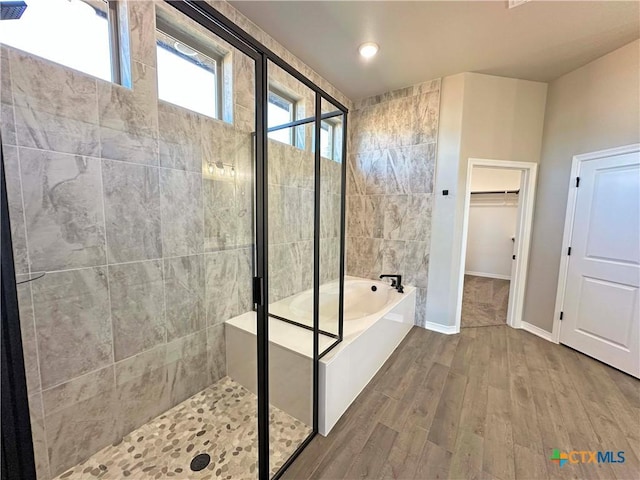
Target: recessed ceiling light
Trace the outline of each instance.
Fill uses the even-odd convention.
[[[375,56],[379,49],[379,46],[375,43],[371,42],[367,42],[360,45],[359,50],[360,55],[365,58],[370,58],[374,56]]]

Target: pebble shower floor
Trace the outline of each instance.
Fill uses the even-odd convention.
[[[91,478],[112,479],[159,479],[169,477],[180,479],[215,479],[240,480],[257,478],[257,429],[256,396],[226,376],[218,382],[176,406],[127,435],[117,444],[106,447],[85,461],[63,473],[55,479],[87,479]],[[311,432],[311,428],[275,407],[271,407],[270,420],[270,464],[272,476]],[[199,471],[192,471],[190,465],[193,458],[200,453],[207,453],[212,458],[208,466]]]

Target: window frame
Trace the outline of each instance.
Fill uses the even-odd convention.
[[[329,155],[323,157],[328,159],[333,160],[335,155],[335,124],[329,120],[321,120],[321,130],[325,128],[323,128],[326,124],[326,130],[329,136],[329,140],[328,145]],[[321,156],[323,156],[322,151],[321,152]]]
[[[342,127],[342,122],[341,117],[335,117],[320,121],[322,125],[327,125],[329,129],[329,135],[330,139],[329,146],[329,156],[323,156],[321,150],[321,157],[338,162],[341,162],[342,152],[340,146],[337,141],[341,134],[341,131],[337,129]]]
[[[293,96],[288,94],[282,90],[270,85],[268,89],[267,98],[267,104],[272,103],[270,100],[272,94],[287,103],[291,105],[290,116],[288,123],[294,122],[297,118],[298,110],[298,100]],[[289,127],[289,136],[290,140],[287,144],[295,147],[299,147],[297,139],[297,134],[296,127]],[[272,140],[279,141],[279,140],[271,138]],[[280,125],[273,125],[276,127]]]
[[[7,41],[6,46],[22,50],[29,54],[46,60],[54,64],[76,71],[93,78],[131,88],[129,60],[128,54],[129,50],[129,35],[126,18],[127,12],[124,1],[119,0],[80,0],[94,10],[96,15],[105,19],[107,23],[109,56],[110,78],[103,77],[92,72],[47,56],[39,52],[19,46],[15,47]]]
[[[156,53],[158,48],[164,48],[177,54],[182,58],[192,62],[196,65],[201,66],[200,64],[188,56],[183,54],[176,49],[166,45],[159,45],[158,33],[168,37],[180,43],[193,50],[212,61],[215,65],[213,72],[215,78],[214,89],[214,104],[215,116],[211,116],[197,111],[194,113],[223,121],[228,121],[224,106],[224,78],[227,53],[219,49],[200,41],[194,36],[188,35],[173,27],[171,20],[158,15],[156,11],[156,27],[155,31],[156,41]],[[187,110],[194,111],[189,108],[161,97],[158,90],[158,99]],[[160,79],[160,69],[158,68],[156,74]]]
[[[121,11],[120,8],[119,0],[106,0],[107,6],[107,19],[109,26],[109,32],[111,64],[112,82],[120,85],[124,85],[125,77],[123,70],[123,66],[125,61],[123,57],[122,40],[122,36],[120,16]]]

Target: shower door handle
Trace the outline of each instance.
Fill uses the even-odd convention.
[[[263,305],[264,298],[263,279],[262,277],[253,277],[253,303],[257,305]]]

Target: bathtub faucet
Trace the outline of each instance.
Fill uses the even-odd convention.
[[[391,278],[391,287],[395,288],[399,293],[403,293],[404,292],[404,288],[402,284],[402,275],[383,274],[379,277],[380,279],[387,278]]]

